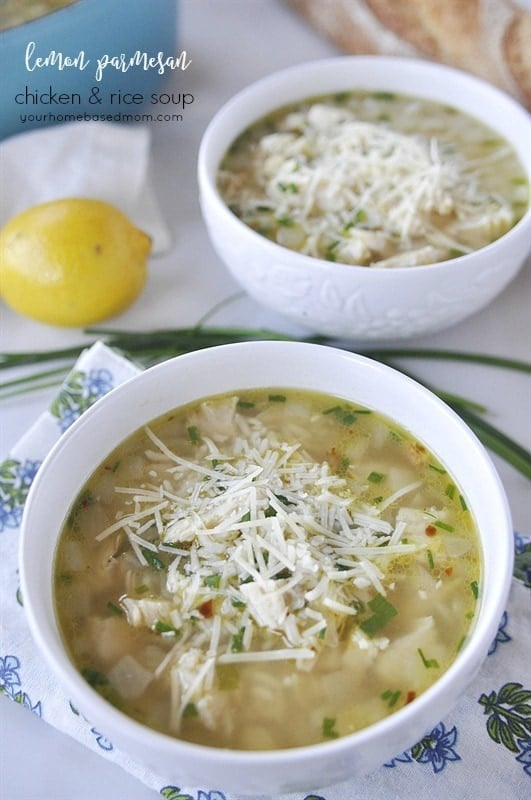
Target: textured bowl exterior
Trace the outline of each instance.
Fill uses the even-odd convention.
[[[115,745],[171,784],[221,786],[227,791],[275,797],[282,792],[311,790],[369,772],[415,743],[447,714],[480,668],[495,635],[505,606],[513,567],[513,532],[507,501],[500,480],[484,448],[461,420],[433,394],[403,375],[370,359],[334,348],[301,343],[261,341],[207,349],[173,359],[147,371],[120,386],[101,399],[66,432],[44,462],[30,491],[23,519],[20,549],[21,586],[25,610],[35,642],[67,696]],[[353,735],[310,747],[268,752],[229,751],[189,744],[146,728],[108,704],[83,679],[67,657],[57,625],[53,597],[53,560],[60,528],[79,489],[108,453],[134,430],[179,405],[214,394],[264,386],[309,389],[353,400],[388,416],[412,432],[433,451],[460,485],[479,527],[483,557],[480,607],[471,637],[449,670],[422,696],[392,716]]]
[[[416,336],[447,328],[488,305],[516,275],[531,250],[531,211],[507,234],[483,249],[443,263],[417,267],[386,269],[349,266],[308,257],[277,245],[249,228],[228,209],[215,187],[218,164],[234,139],[250,124],[280,106],[315,95],[352,89],[386,90],[423,97],[450,104],[485,122],[513,144],[527,174],[531,178],[531,117],[515,101],[479,79],[440,65],[402,59],[367,56],[354,56],[313,62],[278,72],[246,88],[220,109],[205,132],[199,154],[198,173],[202,214],[215,250],[236,279],[256,301],[319,333],[361,341],[375,341]]]

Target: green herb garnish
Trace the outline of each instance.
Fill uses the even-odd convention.
[[[188,437],[192,444],[200,444],[202,440],[200,433],[197,426],[192,425],[187,428]]]
[[[435,527],[437,527],[441,529],[449,532],[453,532],[455,530],[453,526],[440,520],[436,520],[434,523]]]
[[[475,580],[470,583],[470,587],[474,597],[477,601],[479,594],[479,589],[478,582]]]
[[[424,656],[423,651],[419,648],[416,649],[426,669],[427,668],[439,668],[439,662],[435,659],[428,659]]]
[[[286,402],[286,396],[282,394],[269,394],[267,399],[271,402]]]
[[[384,474],[378,472],[372,471],[368,476],[367,480],[373,483],[379,483],[384,480],[385,476]]]
[[[169,634],[176,635],[181,632],[173,626],[161,620],[157,620],[153,626],[153,630],[157,633],[164,634]]]
[[[218,589],[220,585],[221,575],[217,574],[206,576],[203,580],[203,584],[208,587]]]
[[[339,735],[335,728],[336,724],[336,719],[334,718],[324,717],[322,724],[322,734],[323,738],[328,739],[334,739],[339,737]]]
[[[345,426],[349,426],[356,421],[356,414],[352,410],[339,406],[335,406],[322,411],[323,415],[329,415],[333,416],[336,421]]]
[[[197,708],[195,704],[190,701],[184,708],[182,716],[184,720],[185,719],[193,718],[198,716],[198,712]]]
[[[147,548],[140,548],[142,554],[150,566],[159,571],[165,569],[165,565],[158,555],[151,550]]]
[[[373,615],[361,623],[360,627],[362,631],[371,637],[377,632],[388,624],[393,617],[398,613],[395,607],[381,594],[378,594],[370,600],[367,604]]]
[[[244,628],[241,628],[239,632],[232,637],[231,650],[232,652],[237,653],[242,652],[244,648],[243,641],[244,632]]]
[[[390,688],[380,695],[380,698],[386,703],[389,708],[392,708],[397,702],[401,694],[401,690],[392,691]]]

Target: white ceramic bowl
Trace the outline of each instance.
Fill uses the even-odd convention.
[[[418,267],[382,269],[343,265],[302,255],[276,244],[252,230],[229,210],[216,188],[216,175],[221,159],[237,136],[254,122],[283,105],[321,94],[360,89],[390,91],[434,100],[457,107],[487,124],[508,140],[516,150],[531,183],[531,117],[520,105],[492,86],[468,74],[427,61],[371,56],[348,56],[307,63],[275,73],[245,88],[218,111],[204,134],[199,153],[198,174],[202,212],[213,246],[235,278],[255,300],[316,332],[363,342],[409,337],[433,332],[450,326],[487,305],[517,273],[531,249],[531,213],[530,209],[514,228],[489,246],[446,262]]]
[[[227,345],[182,356],[152,368],[123,384],[95,404],[64,435],[43,464],[30,491],[23,519],[20,552],[21,585],[24,605],[34,639],[65,692],[81,712],[119,748],[153,770],[168,783],[222,787],[228,791],[275,796],[282,792],[310,790],[371,771],[419,740],[445,716],[478,671],[494,637],[505,606],[512,570],[513,539],[509,509],[499,478],[482,445],[457,416],[435,396],[402,374],[364,357],[322,345],[265,341]],[[111,450],[134,430],[178,405],[216,393],[267,386],[304,388],[328,393],[368,406],[397,421],[433,450],[461,487],[479,526],[484,561],[479,608],[472,636],[448,671],[424,694],[392,716],[357,733],[330,742],[290,750],[266,752],[231,751],[190,744],[148,729],[111,706],[83,680],[65,653],[54,612],[52,581],[54,553],[60,529],[79,488]]]

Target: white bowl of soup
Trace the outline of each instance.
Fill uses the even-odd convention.
[[[262,341],[211,348],[173,359],[150,369],[108,393],[71,426],[45,460],[30,491],[23,520],[20,551],[21,587],[32,635],[64,691],[81,713],[119,748],[171,785],[208,785],[252,795],[311,790],[369,773],[416,743],[447,714],[480,669],[504,611],[512,570],[512,526],[505,493],[486,451],[466,425],[434,395],[404,375],[367,358],[338,349],[306,343]]]
[[[515,275],[531,250],[531,215],[529,204],[531,120],[528,113],[507,95],[475,77],[435,63],[375,56],[347,56],[302,64],[271,75],[243,89],[218,111],[206,130],[200,147],[198,172],[202,212],[213,246],[230,272],[257,302],[316,332],[363,342],[410,337],[447,328],[490,303]]]

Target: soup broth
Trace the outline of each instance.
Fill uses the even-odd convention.
[[[217,179],[220,192],[230,209],[247,225],[278,244],[317,258],[349,264],[386,268],[415,266],[448,260],[485,246],[507,232],[524,214],[529,205],[529,184],[515,152],[495,131],[457,109],[426,100],[384,92],[373,93],[356,91],[318,97],[279,109],[249,127],[234,143],[222,161]]]
[[[307,745],[351,733],[392,714],[414,700],[446,670],[466,641],[477,603],[481,559],[475,522],[454,479],[420,441],[379,414],[329,395],[278,388],[216,396],[172,411],[135,433],[111,453],[83,487],[64,524],[55,558],[56,613],[70,657],[89,683],[111,703],[144,724],[171,735],[210,746],[243,749],[274,749]]]

